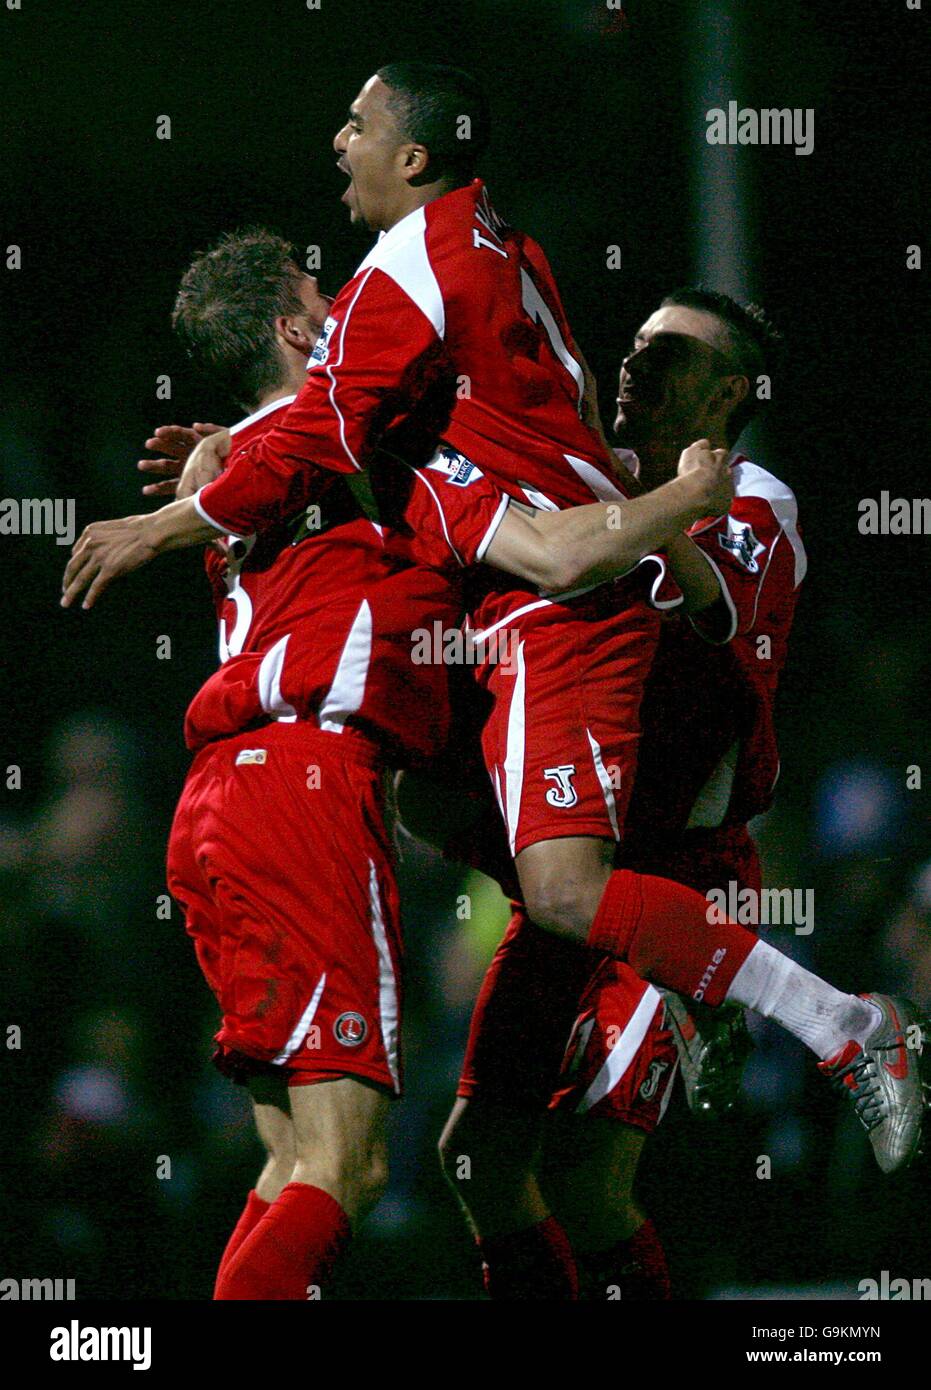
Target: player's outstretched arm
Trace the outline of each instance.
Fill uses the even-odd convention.
[[[62,606],[68,608],[86,590],[82,608],[89,609],[114,580],[146,564],[164,552],[216,540],[222,528],[206,521],[196,505],[193,494],[206,482],[217,476],[230,446],[230,431],[220,430],[203,438],[187,459],[177,485],[177,500],[148,515],[137,515],[92,524],[86,528],[73,548],[63,579]]]
[[[192,497],[171,502],[154,513],[92,523],[85,529],[73,548],[63,579],[62,607],[71,607],[82,592],[87,591],[81,607],[89,609],[114,580],[142,566],[166,551],[202,543],[217,538],[217,528],[205,522],[198,512]]]
[[[713,450],[705,439],[689,447],[692,466],[655,491],[618,503],[597,503],[556,512],[526,512],[511,506],[485,552],[484,561],[554,593],[610,580],[632,569],[646,554],[665,547],[697,520],[728,510],[733,492],[725,450]],[[714,582],[714,592],[695,594],[700,604],[713,602],[718,596],[717,582],[709,565],[696,553],[697,569],[686,577],[703,590],[707,574]],[[682,568],[692,570],[685,556]]]

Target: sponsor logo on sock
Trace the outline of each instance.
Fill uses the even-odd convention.
[[[148,1370],[151,1365],[151,1327],[107,1327],[81,1326],[78,1320],[72,1319],[69,1325],[51,1328],[50,1358],[54,1361],[132,1361],[134,1370]]]
[[[366,1021],[360,1013],[353,1011],[348,1011],[341,1014],[335,1021],[333,1027],[334,1035],[339,1043],[345,1046],[353,1047],[361,1044],[367,1036],[368,1028]]]
[[[718,948],[714,953],[701,979],[698,987],[692,996],[697,1002],[702,1000],[707,989],[710,985],[719,966],[723,961],[727,953],[727,948]]]

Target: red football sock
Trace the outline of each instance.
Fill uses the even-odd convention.
[[[669,1272],[663,1247],[652,1220],[647,1219],[629,1239],[618,1242],[606,1251],[577,1255],[578,1266],[584,1277],[585,1291],[590,1301],[606,1300],[615,1289],[619,1290],[622,1301],[665,1301],[671,1299]]]
[[[224,1250],[217,1273],[217,1286],[227,1264],[243,1242],[269,1208],[270,1204],[260,1197],[254,1189],[249,1193],[245,1206]],[[216,1297],[216,1286],[213,1296]]]
[[[478,1242],[484,1265],[484,1284],[490,1298],[496,1301],[574,1301],[578,1299],[578,1278],[573,1253],[566,1233],[555,1217],[549,1216],[541,1222],[508,1235]]]
[[[292,1181],[284,1189],[226,1265],[219,1276],[215,1296],[216,1300],[308,1300],[311,1287],[323,1291],[339,1257],[344,1253],[350,1238],[349,1222],[341,1206],[321,1188]]]
[[[727,919],[720,923],[708,921],[708,902],[701,894],[671,880],[617,869],[609,878],[588,937],[588,946],[627,961],[641,977],[712,1006],[721,1004],[733,979],[759,938],[745,928]]]

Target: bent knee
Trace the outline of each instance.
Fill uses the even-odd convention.
[[[525,904],[531,920],[539,927],[565,936],[584,937],[588,932],[596,915],[602,892],[602,884],[547,875],[536,878],[524,887]]]
[[[595,918],[614,865],[616,846],[613,841],[592,837],[571,837],[536,843],[522,850],[515,860],[525,904],[531,920],[540,927],[558,934],[578,939],[586,937]]]

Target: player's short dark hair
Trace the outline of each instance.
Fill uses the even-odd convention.
[[[479,83],[469,72],[449,65],[420,61],[402,61],[382,66],[375,75],[392,91],[388,103],[404,138],[425,145],[429,155],[428,177],[431,182],[441,178],[456,186],[470,181],[490,139],[490,115],[487,100]]]
[[[691,286],[678,289],[664,297],[661,307],[678,306],[706,312],[716,317],[724,325],[726,342],[724,349],[732,361],[734,371],[748,377],[751,390],[736,408],[727,424],[731,442],[735,441],[751,418],[758,412],[761,402],[756,392],[757,378],[765,374],[771,379],[779,374],[783,360],[784,344],[782,335],[769,320],[761,307],[755,304],[743,305],[725,293],[700,286]]]
[[[172,315],[173,327],[196,365],[222,390],[244,408],[253,409],[263,394],[283,384],[284,364],[275,338],[274,321],[277,316],[305,313],[296,285],[298,270],[294,249],[288,242],[263,227],[252,227],[224,235],[212,248],[196,257],[182,278]]]

